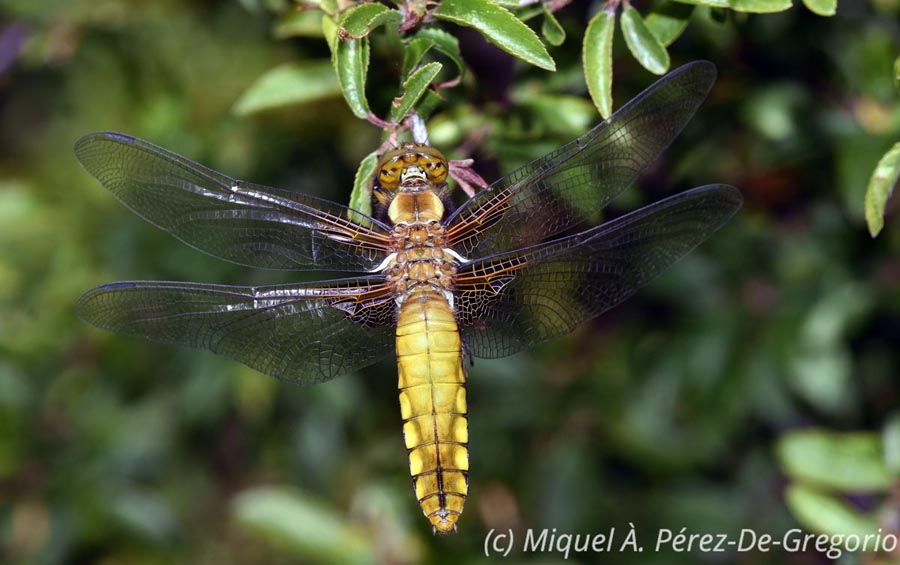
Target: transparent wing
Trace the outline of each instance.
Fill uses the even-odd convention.
[[[251,267],[298,270],[313,268],[347,271],[367,271],[378,265],[389,250],[388,228],[372,218],[335,203],[285,190],[257,185],[231,178],[143,140],[117,133],[102,132],[84,136],[75,144],[75,153],[82,166],[117,198],[138,215],[195,248],[230,261]]]
[[[76,312],[82,320],[105,330],[158,342],[208,350],[240,362],[270,376],[304,385],[321,382],[376,362],[394,351],[395,304],[382,277],[365,277],[320,283],[243,287],[183,282],[136,281],[111,283],[88,291],[76,303]]]
[[[570,332],[574,327],[622,302],[702,242],[734,215],[743,201],[737,189],[724,185],[711,185],[684,192],[579,234],[511,253],[502,254],[463,265],[458,274],[455,306],[463,337],[474,356],[491,358],[509,355],[544,341]]]
[[[448,235],[455,249],[469,258],[482,257],[531,246],[580,225],[596,223],[599,211],[612,199],[626,189],[669,145],[690,119],[710,91],[716,75],[714,64],[700,60],[676,69],[652,85],[606,120],[581,137],[507,175],[463,204],[448,220]]]

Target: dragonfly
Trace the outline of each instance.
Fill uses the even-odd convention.
[[[731,185],[713,184],[685,191],[603,223],[598,212],[636,180],[682,130],[711,90],[717,71],[712,63],[700,60],[672,71],[582,136],[508,174],[457,205],[448,183],[449,163],[440,151],[426,144],[405,143],[381,156],[372,182],[375,213],[371,216],[320,198],[234,179],[145,141],[119,133],[92,133],[77,141],[74,152],[84,169],[136,214],[194,248],[240,265],[265,269],[349,271],[357,274],[335,280],[263,286],[232,286],[194,282],[130,281],[108,283],[86,292],[76,303],[78,317],[95,326],[128,336],[215,352],[275,378],[307,386],[359,370],[390,355],[396,356],[402,427],[415,497],[435,533],[454,533],[468,494],[469,468],[466,390],[467,366],[472,357],[499,359],[564,334],[625,300],[722,227],[741,207],[741,193]]]

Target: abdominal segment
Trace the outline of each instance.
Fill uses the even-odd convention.
[[[457,324],[446,298],[439,292],[430,289],[413,291],[401,305],[397,333],[397,349],[399,376],[399,392],[404,435],[415,493],[424,513],[437,533],[455,532],[457,519],[462,512],[467,492],[468,464],[465,377],[461,362],[461,344]]]

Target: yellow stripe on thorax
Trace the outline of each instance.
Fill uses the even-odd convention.
[[[423,511],[437,532],[453,532],[467,494],[468,464],[465,380],[461,360],[461,344],[458,329],[452,310],[443,295],[431,289],[414,290],[400,308],[397,332],[397,350],[399,374],[399,391],[404,434],[415,492]]]

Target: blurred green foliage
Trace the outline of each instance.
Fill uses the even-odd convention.
[[[900,44],[897,0],[846,2],[828,19],[799,8],[772,15],[720,14],[707,6],[662,21],[669,8],[639,9],[675,65],[702,57],[717,62],[721,79],[689,128],[641,182],[615,203],[624,210],[691,186],[724,181],[742,188],[746,207],[724,230],[630,301],[568,336],[513,358],[477,362],[470,372],[471,495],[457,536],[433,538],[411,493],[397,410],[395,367],[389,362],[308,390],[289,387],[210,354],[165,348],[91,330],[75,319],[71,305],[81,292],[104,281],[141,278],[251,284],[315,278],[239,268],[195,252],[131,215],[78,168],[70,149],[80,134],[113,129],[145,138],[234,176],[347,202],[359,163],[382,143],[382,130],[353,116],[386,116],[417,66],[440,61],[439,82],[463,81],[427,102],[430,140],[454,158],[472,157],[488,181],[569,140],[596,122],[582,69],[584,29],[597,11],[577,2],[527,24],[542,31],[555,72],[532,43],[532,65],[515,59],[466,27],[465,1],[444,15],[444,35],[422,35],[413,53],[385,32],[367,38],[365,75],[323,77],[333,52],[323,40],[321,12],[294,12],[285,0],[127,2],[123,0],[5,1],[0,22],[0,476],[0,560],[15,563],[272,563],[363,558],[398,562],[479,560],[485,533],[492,528],[552,528],[569,533],[624,532],[633,521],[644,544],[651,546],[658,528],[735,534],[744,527],[778,536],[799,523],[808,529],[896,527],[897,432],[893,416],[900,402],[900,231],[895,202],[885,199],[885,228],[874,241],[867,235],[863,205],[868,181],[880,158],[900,137],[900,116],[893,71]],[[622,33],[596,42],[615,59],[616,100],[628,100],[654,78],[629,59]],[[723,555],[644,553],[609,556],[619,563],[719,562]],[[817,557],[778,553],[723,557],[744,562],[806,562]],[[352,107],[336,87],[364,79]],[[562,555],[515,555],[518,560],[562,560]],[[808,2],[816,13],[829,12],[829,2]]]

